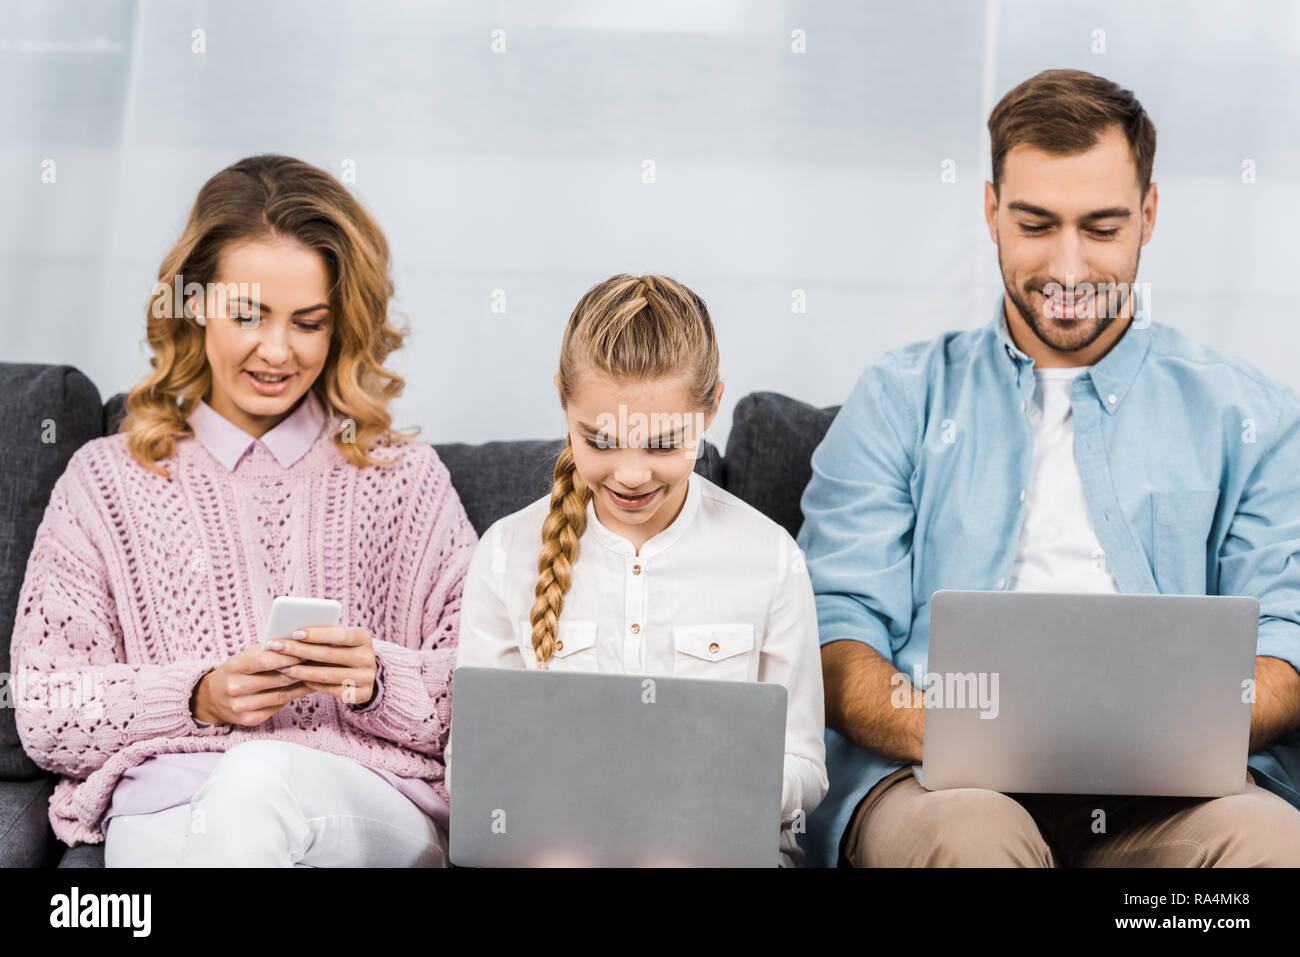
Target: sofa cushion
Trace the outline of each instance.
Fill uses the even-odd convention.
[[[0,460],[0,592],[0,681],[9,681],[10,647],[18,600],[33,542],[54,486],[75,452],[86,442],[102,435],[103,412],[97,388],[86,376],[71,366],[0,363],[0,420],[6,425],[5,453]],[[44,774],[23,751],[17,732],[13,707],[0,707],[0,780],[29,779]],[[7,703],[12,691],[6,688],[4,698]]]
[[[435,445],[435,451],[449,471],[454,486],[470,521],[479,537],[495,521],[522,508],[546,493],[552,484],[554,464],[564,445],[563,440],[520,440],[470,444],[454,443]]]
[[[101,868],[105,867],[104,858],[104,843],[96,844],[83,844],[70,848],[60,844],[63,849],[62,857],[58,862],[58,868]]]
[[[44,775],[33,780],[17,781],[0,781],[0,868],[45,866],[56,847],[62,849],[63,845],[57,842],[49,826],[49,802],[56,782],[52,775]]]
[[[103,435],[111,435],[116,433],[119,425],[126,413],[125,401],[126,393],[117,393],[109,398],[103,405]]]
[[[797,536],[803,520],[800,504],[803,491],[811,477],[811,454],[824,436],[840,406],[818,408],[775,392],[754,392],[737,402],[726,448],[726,489],[786,528],[792,536]]]
[[[480,537],[496,520],[524,507],[547,493],[552,484],[554,463],[564,445],[564,439],[499,441],[478,444],[450,443],[432,446],[446,466],[472,526]],[[723,458],[716,447],[704,439],[695,470],[720,486],[724,483]],[[106,434],[114,433],[124,413],[124,394],[118,393],[104,405]]]

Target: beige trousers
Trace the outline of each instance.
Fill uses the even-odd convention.
[[[1215,867],[1300,866],[1300,810],[1256,784],[1249,773],[1243,793],[1216,798],[1185,798],[1033,794],[1008,794],[974,788],[928,791],[921,787],[908,767],[883,778],[863,799],[851,820],[844,845],[845,856],[854,867],[952,867],[975,866],[1032,867]]]

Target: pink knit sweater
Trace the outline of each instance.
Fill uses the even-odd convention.
[[[463,578],[477,538],[435,450],[423,442],[377,448],[372,454],[383,460],[403,459],[397,466],[356,468],[335,449],[327,426],[302,458],[286,469],[260,442],[229,473],[192,437],[177,442],[173,456],[160,462],[173,476],[169,481],[131,460],[122,433],[92,441],[77,451],[55,486],[37,534],[20,595],[12,643],[12,684],[18,729],[24,748],[37,764],[61,775],[50,802],[54,834],[69,844],[102,842],[101,819],[121,774],[155,754],[225,750],[243,741],[266,738],[297,742],[403,776],[425,778],[447,799],[441,758],[450,725],[451,689]],[[384,670],[384,695],[372,710],[358,711],[322,692],[295,699],[260,726],[198,725],[188,709],[191,692],[202,675],[261,637],[273,598],[282,594],[335,598],[343,604],[343,624],[367,629]]]

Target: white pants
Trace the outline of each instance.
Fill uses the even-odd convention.
[[[242,742],[225,753],[188,804],[149,814],[115,816],[108,821],[105,836],[105,867],[160,866],[224,867],[229,866],[376,867],[447,866],[447,838],[440,828],[405,795],[357,761],[297,744],[271,740]]]

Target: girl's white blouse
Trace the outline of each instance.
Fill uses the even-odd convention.
[[[631,542],[601,524],[591,503],[559,624],[550,670],[682,676],[726,680],[777,682],[787,688],[788,698],[781,818],[785,829],[812,811],[826,794],[823,688],[815,600],[801,551],[785,529],[748,504],[695,472],[691,474],[684,504],[672,524],[642,545],[639,555]],[[496,522],[482,536],[469,567],[462,597],[457,666],[536,668],[529,617],[534,601],[542,523],[549,510],[549,495]]]

